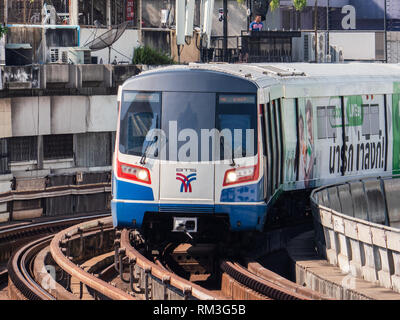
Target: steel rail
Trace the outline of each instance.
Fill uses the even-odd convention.
[[[27,237],[32,238],[32,236],[37,236],[42,233],[50,232],[54,233],[54,229],[58,229],[67,226],[76,222],[80,222],[84,220],[102,218],[110,215],[109,214],[100,214],[96,215],[84,216],[69,218],[59,219],[55,221],[49,221],[31,224],[29,223],[23,223],[19,224],[15,227],[2,226],[0,233],[0,240],[5,241],[9,238],[15,239],[16,238],[21,238],[21,240],[18,240],[17,245],[14,243],[13,245],[17,247],[23,244],[22,238]],[[8,281],[9,276],[8,267],[0,272],[0,283],[2,285]]]
[[[213,300],[220,299],[221,297],[185,279],[180,277],[175,274],[168,271],[156,264],[150,261],[141,254],[130,244],[129,235],[129,231],[125,228],[121,233],[121,241],[120,243],[121,249],[125,249],[125,252],[129,259],[136,261],[136,264],[144,270],[148,272],[154,277],[159,279],[162,283],[168,282],[172,286],[184,293],[190,292],[192,296],[200,300]]]
[[[51,279],[46,267],[46,260],[50,253],[49,246],[45,246],[35,257],[34,262],[32,268],[33,272],[32,273],[36,282],[43,283],[48,283],[47,288],[43,288],[51,295],[54,296],[56,300],[76,300],[76,296],[71,292],[69,291],[54,279]],[[64,278],[64,275],[61,276]],[[54,276],[57,277],[57,275]]]
[[[54,300],[56,299],[45,290],[33,279],[27,266],[35,255],[48,244],[53,236],[47,236],[28,244],[17,250],[9,261],[8,268],[9,278],[17,289],[29,300]]]
[[[249,271],[258,276],[272,283],[285,289],[304,296],[304,297],[315,300],[324,300],[329,299],[318,292],[312,290],[291,281],[262,266],[259,262],[250,262],[247,267],[248,271]]]
[[[277,285],[277,284],[262,278],[252,273],[247,269],[237,263],[229,261],[223,261],[221,264],[221,269],[231,277],[240,283],[253,290],[263,295],[276,300],[311,300],[310,298]]]
[[[54,260],[62,269],[73,277],[76,277],[82,283],[103,295],[114,300],[136,300],[134,297],[120,289],[114,287],[108,283],[86,272],[74,263],[67,257],[64,254],[60,246],[66,239],[78,234],[81,231],[86,232],[98,226],[99,222],[104,224],[104,228],[112,225],[111,217],[87,222],[71,227],[56,234],[50,244],[50,251]]]

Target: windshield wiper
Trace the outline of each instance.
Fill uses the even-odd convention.
[[[225,138],[223,135],[220,139],[220,144],[222,148],[222,154],[224,154],[225,146]],[[235,166],[236,164],[234,160],[234,148],[232,144],[231,157],[231,162],[230,166]]]
[[[158,136],[154,136],[153,140],[147,144],[147,145],[143,153],[142,154],[141,161],[140,159],[140,164],[144,165],[146,162],[148,148],[152,145],[158,140]],[[151,128],[158,128],[158,113],[155,118],[155,120],[153,117],[152,124]],[[146,138],[145,141],[148,141]]]
[[[232,167],[236,165],[234,158],[234,146],[232,143],[231,161],[230,167],[231,165]]]
[[[143,153],[142,154],[141,161],[140,159],[140,164],[144,165],[146,163],[147,153],[148,150],[150,146],[154,144],[158,140],[158,136],[155,136],[152,141],[148,143]]]

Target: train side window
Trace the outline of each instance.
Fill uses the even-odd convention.
[[[261,129],[262,145],[263,153],[262,151],[263,158],[264,180],[263,179],[264,185],[264,199],[268,199],[269,195],[268,190],[268,176],[269,178],[268,168],[269,162],[267,148],[267,140],[265,112],[265,105],[263,104],[264,105],[260,105],[260,115]]]
[[[317,106],[317,113],[318,135],[318,139],[335,138],[337,135],[336,131],[337,129],[336,127],[339,123],[337,122],[341,120],[341,112],[337,111],[335,106]],[[337,113],[340,117],[337,119]]]
[[[273,102],[272,119],[273,126],[274,150],[274,173],[273,171],[274,179],[274,191],[278,188],[279,184],[280,174],[280,157],[281,153],[280,149],[279,134],[277,116],[278,100],[274,100]]]
[[[377,104],[372,104],[374,105],[370,105],[370,131],[371,135],[379,135],[380,128],[379,109],[379,105]]]
[[[317,107],[317,116],[318,134],[318,139],[325,139],[327,135],[327,122],[326,111],[326,107]]]
[[[260,109],[261,115],[260,114],[261,120],[261,129],[262,137],[263,155],[266,156],[267,154],[267,150],[266,130],[265,111],[264,113],[265,107],[265,105],[260,105]]]
[[[362,107],[363,118],[362,131],[362,135],[369,135],[370,133],[370,120],[369,109],[369,105],[367,104],[363,104]]]
[[[339,128],[342,123],[342,113],[340,109],[337,110],[336,106],[332,105],[334,106],[327,106],[326,118],[327,122],[327,138],[336,138],[337,136],[337,128],[338,126]]]
[[[265,183],[266,189],[266,199],[267,201],[270,197],[272,192],[271,191],[271,182],[270,184],[271,179],[272,169],[271,170],[272,162],[271,137],[269,121],[269,115],[270,103],[267,103],[264,107],[264,113],[263,115],[265,131],[265,139],[266,161],[266,179]]]
[[[276,118],[277,124],[277,132],[279,151],[280,151],[279,158],[280,156],[279,163],[279,168],[280,166],[279,173],[278,186],[283,183],[283,179],[284,159],[284,152],[283,139],[282,118],[282,100],[280,99],[278,100],[277,101],[277,106],[276,110],[277,120]]]
[[[276,156],[276,152],[273,152],[276,150],[275,145],[275,139],[274,137],[275,127],[273,119],[273,115],[272,111],[274,103],[272,102],[268,104],[267,112],[268,124],[268,131],[269,137],[268,141],[270,154],[269,155],[270,164],[269,169],[270,169],[269,176],[269,181],[270,189],[269,187],[270,195],[272,196],[275,189],[275,176]]]
[[[380,127],[379,106],[378,104],[364,104],[362,105],[363,115],[362,134],[366,136],[371,135],[379,135]]]

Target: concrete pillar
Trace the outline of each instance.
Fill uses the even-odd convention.
[[[12,181],[13,176],[11,174],[7,174],[5,175],[0,175],[0,193],[3,193],[11,191],[11,187]],[[8,209],[7,202],[3,202],[5,203],[0,203],[0,223],[2,223],[6,222],[10,220],[10,213]]]
[[[387,245],[387,240],[386,231],[381,228],[371,227],[372,237],[374,247],[375,263],[375,267],[377,271],[377,275],[380,283],[383,287],[390,289],[392,285],[391,282],[391,275],[393,272],[393,261],[391,253]]]
[[[385,248],[377,248],[376,252],[379,256],[381,265],[381,270],[378,271],[378,275],[379,283],[384,287],[389,289],[392,287],[391,274],[391,269],[388,250]]]
[[[8,0],[5,0],[4,3],[4,21],[7,26],[8,23]]]
[[[142,4],[142,0],[138,0],[138,19],[139,27],[138,25],[139,33],[139,41],[140,45],[143,45],[142,38],[142,9],[143,5]]]
[[[399,292],[400,292],[400,253],[396,252],[393,251],[392,253],[393,261],[394,273],[391,277],[392,287],[394,291]]]
[[[78,65],[68,65],[68,76],[69,82],[64,86],[67,88],[82,88],[82,80],[81,73]]]
[[[356,277],[361,277],[362,275],[362,261],[361,254],[360,250],[361,250],[359,241],[354,239],[350,239],[351,255],[351,260],[349,263],[349,270],[352,275]]]
[[[43,135],[38,135],[37,140],[37,169],[39,170],[43,169],[44,152],[43,143]]]
[[[349,241],[347,237],[343,234],[339,233],[337,235],[340,246],[339,245],[340,248],[338,256],[338,265],[341,270],[346,273],[350,272],[350,267],[349,263],[350,259],[349,257],[351,253],[349,246]]]
[[[112,23],[111,22],[112,18],[111,20],[111,0],[107,0],[106,3],[106,15],[107,27],[111,27]]]
[[[373,245],[368,244],[364,243],[363,245],[365,258],[365,264],[362,268],[362,275],[365,280],[372,282],[376,282],[378,281],[377,274],[375,266],[375,262],[374,251]]]
[[[78,25],[79,23],[79,11],[78,0],[69,0],[69,19],[70,25]]]
[[[333,265],[337,265],[338,261],[337,258],[339,247],[338,249],[338,244],[336,240],[336,236],[334,230],[330,229],[328,229],[326,233],[326,237],[330,239],[329,240],[330,247],[329,249],[327,244],[327,248],[326,252],[327,256],[327,259],[329,263]]]

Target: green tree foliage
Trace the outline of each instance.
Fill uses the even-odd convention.
[[[2,37],[7,33],[8,29],[5,25],[0,25],[0,38]]]
[[[293,4],[296,10],[300,11],[301,10],[306,6],[307,2],[307,0],[293,0]],[[271,10],[273,11],[278,8],[279,8],[280,4],[280,0],[271,0],[270,5]]]
[[[146,46],[135,48],[133,60],[133,64],[159,65],[163,65],[172,64],[175,62],[168,55],[158,51],[152,48],[147,46]]]

